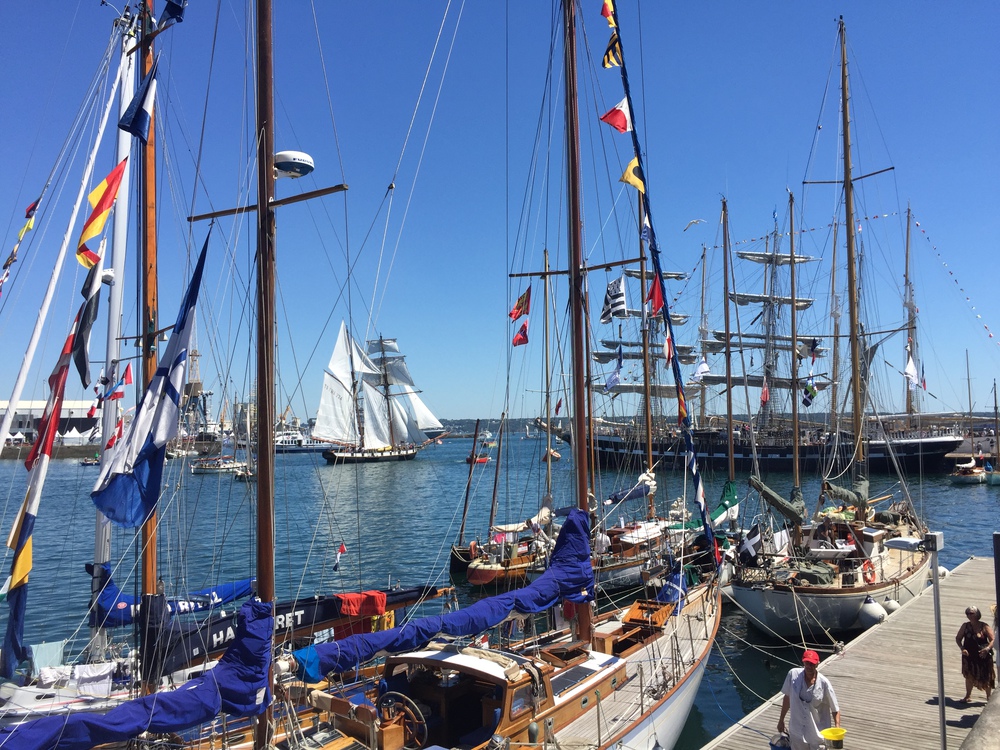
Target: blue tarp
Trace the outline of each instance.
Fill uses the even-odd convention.
[[[269,678],[274,621],[271,604],[251,600],[243,605],[236,638],[215,667],[176,689],[125,702],[104,715],[82,712],[42,718],[19,725],[0,728],[0,747],[21,750],[85,750],[96,745],[129,740],[144,732],[165,733],[179,732],[209,721],[222,712],[234,716],[251,716],[261,714],[271,702]]]
[[[138,603],[137,598],[120,590],[111,578],[108,564],[102,564],[102,579],[101,592],[98,597],[96,611],[92,613],[91,627],[113,628],[130,625],[134,622]],[[249,596],[253,591],[254,578],[249,578],[189,592],[185,599],[167,599],[166,604],[169,614],[184,614],[204,611],[219,605],[229,603]],[[87,572],[93,575],[93,564],[87,564]]]
[[[341,640],[309,647],[292,652],[298,665],[298,675],[308,683],[320,681],[326,673],[349,671],[382,653],[399,653],[421,648],[438,635],[458,637],[475,635],[499,624],[513,614],[532,614],[544,611],[564,599],[578,603],[592,601],[594,597],[594,580],[590,557],[588,516],[578,508],[570,513],[558,536],[549,567],[535,582],[521,589],[481,600],[459,611],[412,621],[396,628],[381,632],[351,636]]]

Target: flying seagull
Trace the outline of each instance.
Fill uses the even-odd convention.
[[[687,231],[688,228],[694,224],[705,223],[705,220],[699,219],[695,219],[688,222],[688,223],[682,231]]]

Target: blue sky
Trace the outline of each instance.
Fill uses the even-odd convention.
[[[516,416],[537,413],[541,319],[532,317],[532,344],[511,351],[507,311],[523,286],[506,278],[509,270],[537,270],[546,245],[556,266],[565,247],[560,188],[539,209],[540,177],[528,181],[535,148],[541,173],[558,187],[562,160],[558,127],[546,158],[545,79],[554,14],[548,3],[377,2],[316,4],[325,78],[310,5],[279,3],[275,24],[277,147],[309,151],[318,165],[311,177],[278,185],[279,197],[344,181],[350,185],[346,206],[342,197],[281,209],[278,216],[281,402],[302,418],[314,415],[325,363],[347,309],[345,247],[355,263],[349,302],[356,332],[397,337],[429,406],[441,417],[497,416],[510,379]],[[808,229],[827,223],[836,192],[802,188],[803,179],[837,178],[836,18],[843,14],[848,27],[857,170],[895,170],[864,182],[863,210],[888,216],[862,229],[872,266],[866,292],[876,324],[889,328],[901,322],[902,217],[908,202],[920,224],[911,247],[930,411],[966,410],[965,350],[969,350],[974,405],[986,410],[1000,357],[1000,305],[995,294],[996,208],[1000,203],[999,99],[995,97],[1000,51],[993,37],[1000,12],[993,3],[644,3],[622,0],[619,10],[664,268],[689,271],[697,266],[702,246],[719,244],[719,198],[728,198],[734,242],[761,237],[773,228],[772,212],[786,228],[786,189],[794,191]],[[203,225],[188,239],[184,216],[243,203],[252,184],[243,88],[250,85],[243,5],[193,0],[185,21],[162,36],[161,114],[169,163],[160,173],[161,327],[173,318],[184,281],[186,257],[205,238]],[[5,256],[58,152],[107,41],[112,12],[94,0],[46,17],[43,28],[33,5],[5,4],[0,13],[5,180],[0,185],[0,214]],[[213,236],[199,337],[203,379],[217,392],[236,397],[250,388],[245,308],[249,248],[245,222],[220,224]],[[4,288],[0,324],[6,356],[0,362],[0,385],[9,393],[67,218],[81,169],[77,161],[61,195],[54,190],[14,280]],[[635,199],[614,183],[630,157],[628,141],[595,121],[622,97],[619,73],[598,67],[608,36],[598,0],[585,0],[583,10],[591,67],[581,71],[584,146],[584,181],[607,182],[622,205]],[[24,397],[45,398],[45,382],[74,312],[82,274],[69,256],[53,313],[55,331],[44,340]],[[602,234],[609,210],[593,190],[585,200],[586,241],[592,264],[613,256],[622,240]],[[669,288],[677,310],[698,317],[700,281]],[[822,256],[823,230],[805,237],[801,252]],[[886,343],[886,359],[902,370],[899,339]],[[803,286],[822,289],[824,272],[803,271]],[[98,181],[114,164],[106,147],[98,158]],[[204,126],[202,169],[196,190],[193,173]],[[590,283],[601,298],[607,275],[599,271]],[[721,279],[717,251],[709,265],[710,279]],[[692,327],[677,334],[683,343],[695,343]],[[94,335],[94,359],[103,351],[103,335]],[[67,397],[87,398],[73,380]],[[760,291],[750,271],[745,291]]]

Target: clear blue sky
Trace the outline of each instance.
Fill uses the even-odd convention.
[[[547,3],[453,3],[433,2],[316,3],[329,89],[328,101],[310,5],[278,3],[275,32],[277,147],[307,150],[318,164],[314,176],[278,187],[279,196],[342,182],[350,184],[346,221],[340,197],[280,210],[278,221],[282,397],[300,417],[313,416],[339,320],[346,315],[344,246],[356,261],[351,302],[357,332],[397,336],[429,406],[441,417],[497,416],[501,408],[509,355],[517,391],[515,414],[532,415],[539,408],[535,393],[540,322],[532,318],[532,345],[509,352],[512,326],[505,315],[520,288],[506,279],[508,270],[539,269],[542,244],[559,253],[565,224],[554,203],[532,218],[530,241],[521,214],[543,98],[553,12]],[[965,350],[969,351],[975,407],[992,408],[990,390],[1000,362],[1000,305],[996,294],[997,208],[1000,202],[1000,147],[997,143],[1000,8],[993,3],[670,3],[621,1],[619,5],[657,229],[668,270],[693,270],[703,244],[717,244],[720,196],[729,198],[734,241],[762,237],[785,213],[786,187],[800,200],[809,157],[813,180],[837,177],[835,123],[816,131],[825,93],[825,123],[836,117],[836,18],[842,14],[848,24],[859,171],[895,170],[865,183],[865,207],[889,214],[892,241],[878,239],[878,227],[863,230],[872,260],[869,293],[886,328],[901,323],[902,212],[909,202],[920,225],[912,250],[930,411],[966,410]],[[207,228],[198,225],[189,244],[184,223],[194,196],[195,212],[229,207],[253,193],[243,88],[250,86],[242,5],[192,0],[184,22],[162,36],[161,104],[171,165],[160,172],[161,327],[175,316],[189,245],[200,246]],[[7,2],[0,11],[3,124],[0,217],[5,257],[61,146],[105,45],[112,12],[92,0],[40,15],[37,5]],[[210,388],[246,393],[247,327],[242,310],[249,270],[245,220],[242,233],[223,222],[214,235],[203,298],[202,375]],[[79,159],[60,196],[56,187],[0,309],[0,385],[8,395],[65,225],[81,167]],[[583,10],[592,69],[581,72],[586,138],[599,114],[622,98],[618,73],[598,69],[608,36],[598,0],[585,0]],[[70,253],[54,310],[55,330],[44,341],[24,397],[45,398],[44,386],[75,309],[82,276]],[[602,134],[613,150],[586,141],[584,160],[599,154],[600,169],[585,169],[585,180],[621,170],[629,159],[627,138]],[[601,227],[606,206],[588,202],[586,239],[593,263],[603,262]],[[698,284],[671,288],[679,311],[698,317]],[[816,226],[835,193],[809,192],[805,199]],[[192,188],[207,95],[202,182]],[[556,137],[549,179],[560,180],[561,151]],[[886,358],[902,369],[899,339],[886,345]],[[397,186],[387,222],[383,197],[392,181]],[[96,171],[106,175],[114,159],[104,148]],[[602,271],[592,282],[598,305],[606,282]],[[694,325],[678,333],[682,343],[694,343]],[[103,352],[103,333],[91,342],[95,360]],[[415,118],[414,112],[437,39],[438,44]],[[67,398],[87,398],[72,378]],[[822,288],[821,276],[805,274],[805,283]]]

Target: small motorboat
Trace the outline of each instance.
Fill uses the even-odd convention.
[[[482,453],[474,454],[470,453],[470,455],[466,457],[465,461],[469,464],[481,464],[486,463],[490,460],[490,456],[486,453]]]

